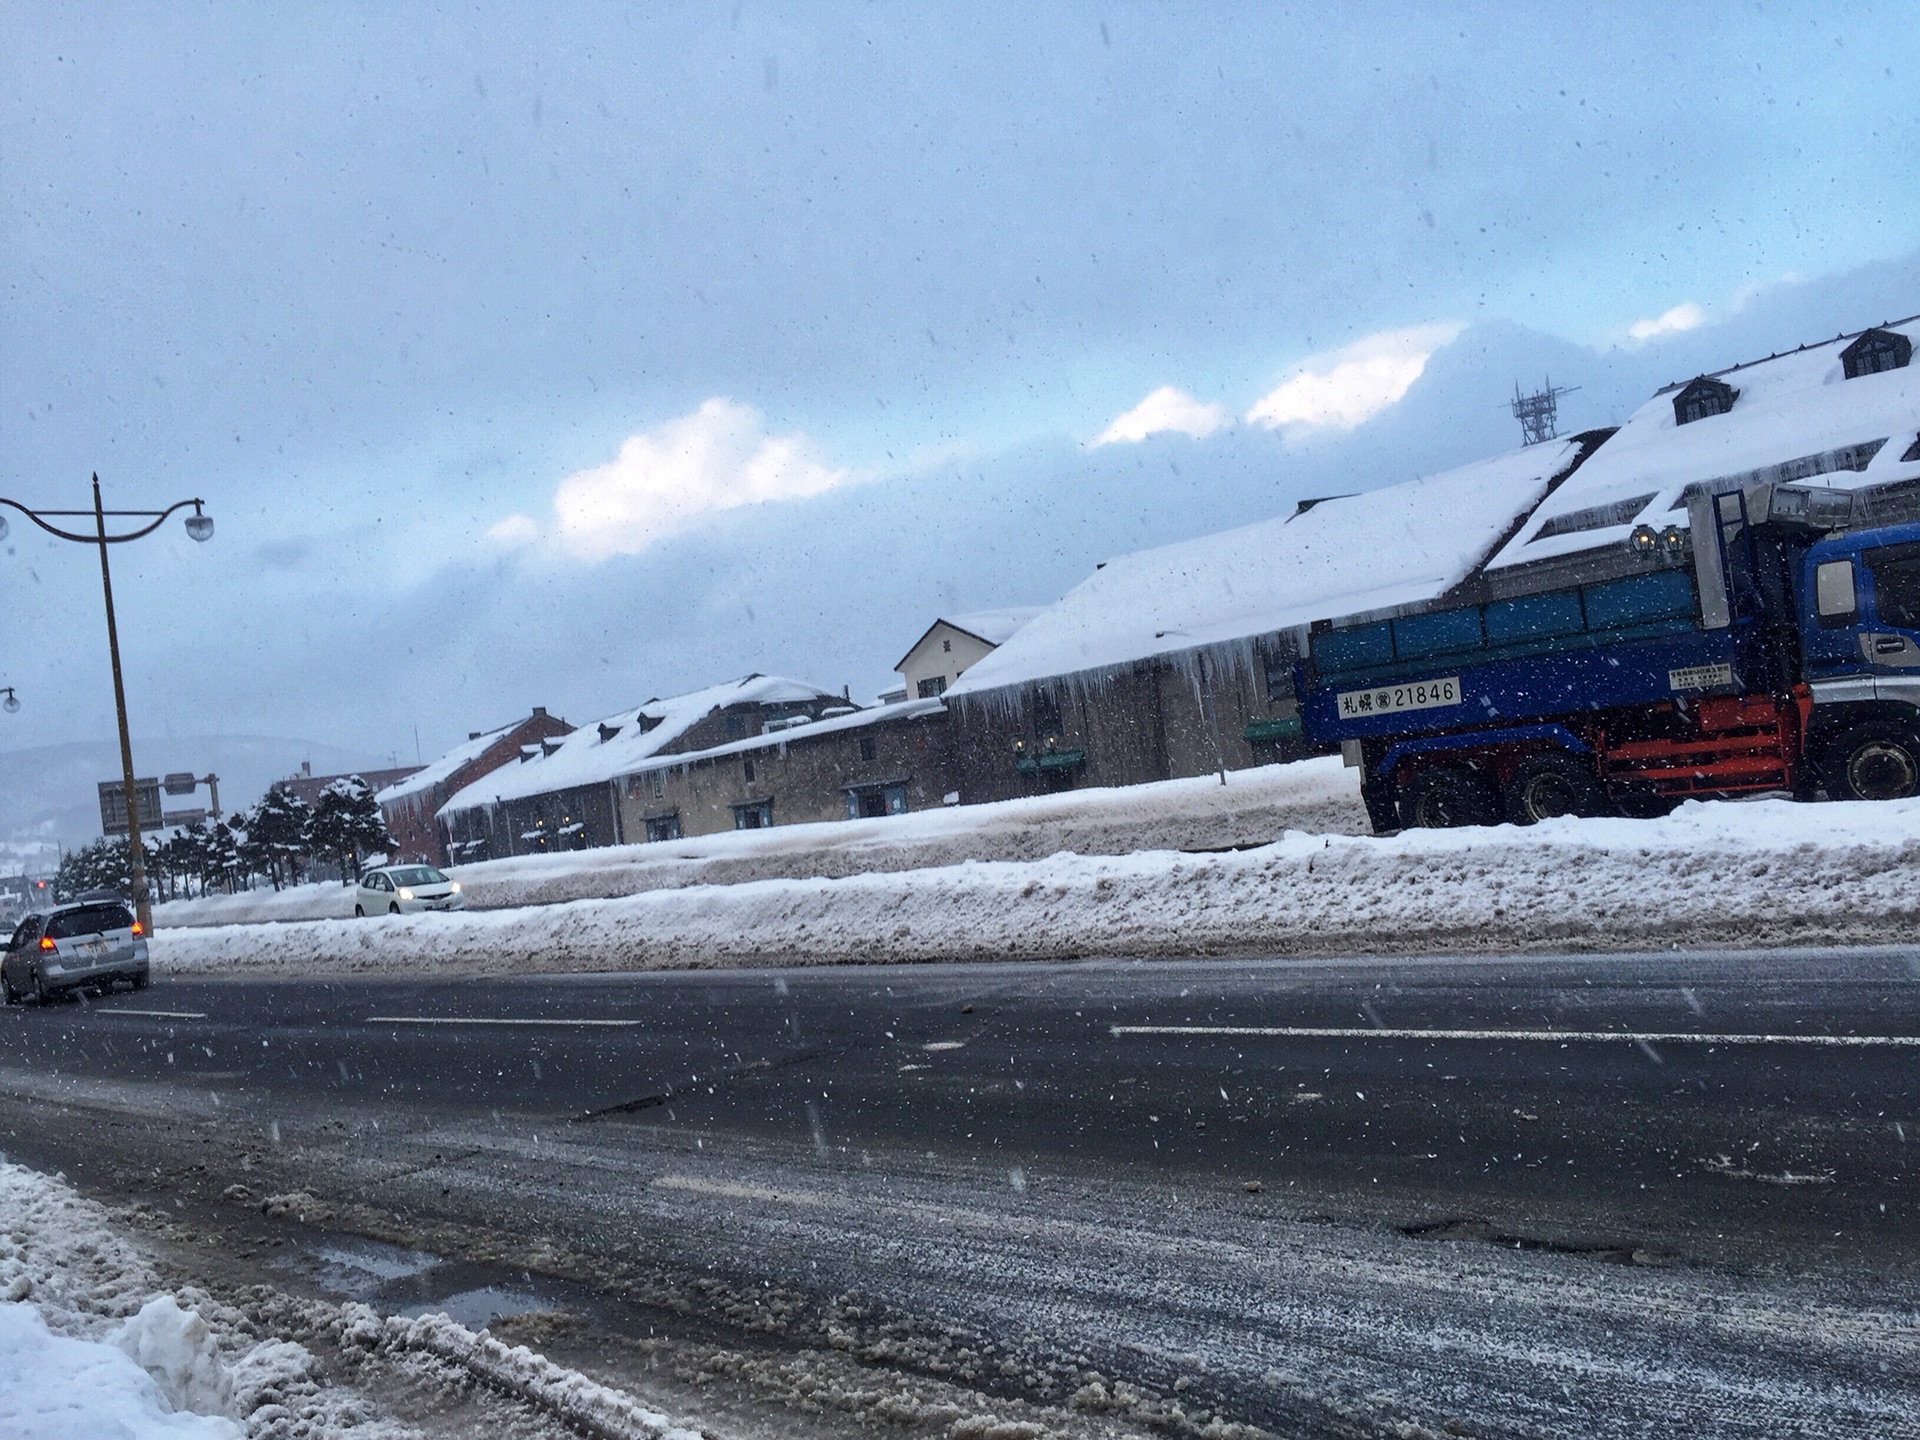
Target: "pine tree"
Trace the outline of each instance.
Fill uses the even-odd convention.
[[[249,815],[246,823],[248,843],[241,851],[256,867],[265,870],[276,890],[298,879],[299,862],[307,853],[307,832],[312,810],[285,786],[276,784],[269,789]]]
[[[63,856],[54,882],[54,899],[65,904],[90,890],[109,889],[123,895],[131,895],[130,849],[125,839],[103,838]]]
[[[311,854],[339,859],[343,886],[359,876],[363,856],[373,851],[390,851],[394,844],[370,787],[357,775],[332,782],[321,794],[308,827],[307,838]]]
[[[216,823],[209,832],[205,844],[203,864],[203,884],[219,885],[229,893],[236,891],[244,866],[240,851],[240,840],[244,833],[238,816],[226,823]]]

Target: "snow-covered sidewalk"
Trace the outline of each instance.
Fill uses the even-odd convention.
[[[1688,804],[1662,821],[1560,820],[1537,826],[1410,832],[1388,839],[1292,832],[1261,848],[1205,856],[1168,851],[950,865],[916,870],[654,890],[623,897],[460,914],[163,930],[152,941],[156,968],[169,973],[540,972],[707,966],[1148,955],[1380,953],[1873,942],[1909,939],[1920,925],[1920,802],[1808,805],[1771,800]]]
[[[78,1195],[59,1177],[0,1161],[0,1436],[15,1440],[410,1440],[421,1432],[385,1414],[365,1393],[332,1379],[314,1353],[295,1340],[261,1334],[247,1315],[196,1289],[166,1290],[139,1244],[120,1231],[105,1208]],[[613,1440],[702,1440],[702,1431],[669,1420],[625,1394],[439,1315],[384,1317],[364,1304],[304,1303],[313,1322],[349,1361],[376,1357],[462,1373],[550,1421],[555,1434],[585,1433]]]

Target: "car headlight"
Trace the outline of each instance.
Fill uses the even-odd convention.
[[[398,890],[398,895],[401,900],[410,900],[414,898],[412,890],[404,887]]]
[[[462,893],[462,887],[459,881],[450,882],[450,893],[455,894]]]

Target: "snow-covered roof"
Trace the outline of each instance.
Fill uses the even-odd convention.
[[[862,709],[850,714],[829,717],[695,751],[661,755],[636,768],[635,773],[675,767],[716,758],[774,748],[819,735],[858,729],[884,722],[918,719],[943,711],[945,702],[938,698],[909,700]]]
[[[636,769],[716,709],[742,704],[773,705],[839,698],[832,693],[791,679],[756,674],[679,696],[657,699],[583,726],[550,744],[551,752],[504,767],[478,779],[449,798],[438,814],[448,813],[609,780]]]
[[[517,721],[476,736],[450,750],[433,762],[400,781],[381,789],[375,797],[377,803],[387,805],[426,791],[450,777],[464,766],[479,758],[487,749],[522,722]]]
[[[1637,523],[1688,525],[1684,494],[1690,485],[1723,480],[1735,484],[1778,479],[1815,487],[1853,490],[1920,476],[1920,461],[1901,460],[1920,432],[1920,365],[1846,379],[1840,354],[1855,337],[1850,335],[1716,373],[1716,377],[1739,392],[1730,410],[1678,425],[1674,413],[1675,386],[1646,402],[1546,501],[1487,567],[1492,570],[1623,544]],[[1920,341],[1920,326],[1910,319],[1886,328]]]
[[[1312,505],[1288,516],[1113,559],[958,678],[946,693],[948,698],[1274,632],[1310,622],[1432,600],[1466,577],[1579,455],[1576,441],[1543,443],[1433,476]]]
[[[1021,628],[1042,613],[1046,607],[1040,606],[1007,607],[958,613],[939,617],[947,623],[995,646],[1003,644]]]

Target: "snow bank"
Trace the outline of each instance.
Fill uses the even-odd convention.
[[[53,1334],[32,1304],[0,1303],[0,1434],[15,1440],[157,1440],[236,1440],[244,1433],[234,1421],[225,1417],[175,1411],[150,1372],[116,1345]]]
[[[1772,798],[1745,802],[1691,802],[1661,821],[1563,819],[1532,827],[1409,832],[1389,839],[1291,832],[1259,849],[1203,855],[1156,851],[1101,857],[1064,853],[1031,862],[973,862],[904,872],[698,886],[514,910],[286,924],[270,932],[243,926],[163,931],[152,942],[155,967],[168,973],[545,972],[709,966],[1232,953],[1435,953],[1559,947],[1603,949],[1742,944],[1859,943],[1910,938],[1920,920],[1920,802],[1807,805]]]
[[[455,869],[476,909],[631,895],[650,890],[778,878],[828,878],[958,864],[966,860],[1032,860],[1057,853],[1120,854],[1142,849],[1214,849],[1269,841],[1287,829],[1360,834],[1367,826],[1354,774],[1333,757],[1229,772],[1225,787],[1213,776],[1126,787],[1084,790],[882,818],[773,827],[664,842],[480,862]],[[156,925],[162,928],[352,917],[353,890],[334,883],[212,897],[155,906]]]
[[[379,1414],[362,1393],[331,1382],[310,1350],[286,1337],[259,1338],[248,1316],[197,1291],[165,1292],[143,1252],[116,1231],[106,1209],[75,1194],[64,1180],[0,1161],[0,1419],[0,1435],[9,1440],[239,1440],[245,1436],[300,1436],[307,1440],[419,1440],[419,1431]],[[555,1419],[569,1432],[619,1440],[710,1440],[712,1433],[677,1423],[618,1391],[438,1315],[384,1318],[366,1305],[303,1301],[290,1304],[311,1313],[317,1336],[339,1343],[344,1359],[412,1356],[466,1375]]]

